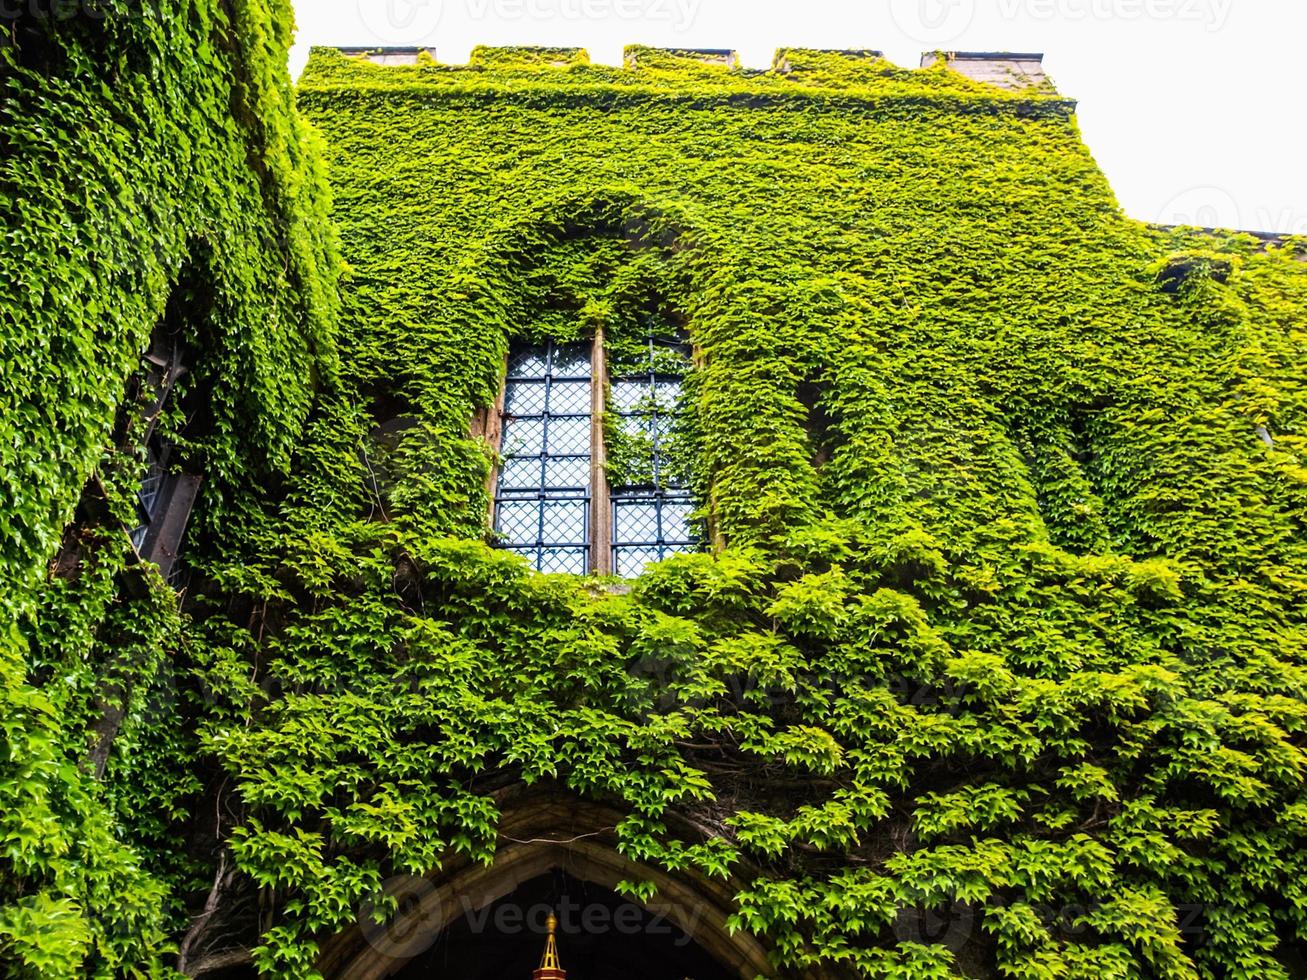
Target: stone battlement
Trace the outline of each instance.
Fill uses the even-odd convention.
[[[652,67],[703,66],[746,71],[751,75],[787,75],[816,60],[829,64],[844,62],[864,68],[870,62],[883,61],[888,69],[893,67],[878,49],[819,49],[787,48],[778,50],[769,69],[752,71],[741,69],[737,50],[726,48],[661,48],[630,44],[623,51],[623,67],[630,69]],[[1037,88],[1053,93],[1052,82],[1044,70],[1040,53],[986,52],[927,52],[921,56],[920,67],[927,70],[942,61],[948,69],[975,81],[1014,91]],[[446,64],[447,68],[538,67],[567,68],[591,64],[587,49],[576,47],[507,47],[477,46],[466,65]],[[338,53],[382,66],[417,65],[423,63],[439,64],[435,47],[334,47]]]

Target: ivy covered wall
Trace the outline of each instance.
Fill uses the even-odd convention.
[[[183,617],[122,615],[107,635],[85,625],[86,600],[55,580],[25,634],[30,649],[68,651],[50,676],[82,677],[75,658],[167,649],[166,669],[135,685],[134,727],[116,739],[101,789],[73,772],[66,721],[14,728],[50,735],[40,788],[67,772],[50,839],[94,813],[104,832],[85,852],[112,862],[119,879],[35,850],[0,946],[7,963],[61,949],[48,974],[181,967],[192,976],[242,966],[272,976],[308,978],[390,878],[494,857],[505,807],[523,785],[621,813],[601,841],[649,870],[724,882],[735,895],[735,925],[759,937],[780,976],[1274,978],[1300,975],[1307,936],[1304,658],[1307,592],[1304,346],[1307,242],[1148,229],[1123,217],[1075,127],[1073,105],[1045,86],[1013,92],[976,84],[946,66],[906,72],[875,58],[790,50],[780,71],[752,72],[640,48],[627,68],[589,66],[583,52],[480,49],[469,66],[380,66],[317,49],[300,84],[298,104],[324,136],[345,270],[338,358],[303,425],[307,374],[268,337],[302,337],[307,360],[330,322],[329,233],[300,210],[318,275],[239,295],[252,304],[283,296],[300,319],[227,319],[250,360],[214,465],[231,469],[221,504],[240,516],[205,524]],[[474,414],[494,402],[510,337],[581,338],[601,325],[620,350],[651,314],[685,325],[696,349],[685,454],[715,547],[664,561],[630,586],[535,573],[487,543],[485,481],[493,453],[468,434]],[[107,429],[108,395],[83,469],[45,492],[63,502],[17,567],[30,573],[49,552]],[[125,881],[132,854],[149,870],[130,877],[140,916],[76,883]],[[119,387],[151,324],[145,316],[120,355]],[[288,183],[320,208],[316,177]],[[84,694],[52,712],[85,721]],[[243,484],[291,459],[289,478]],[[633,873],[628,891],[648,900],[650,882]],[[11,697],[50,698],[16,679]],[[100,911],[92,940],[79,910]]]
[[[190,370],[181,385],[205,404],[201,425],[175,411],[160,425],[187,445],[190,464],[205,475],[201,502],[191,522],[190,548],[198,554],[236,537],[264,486],[286,471],[319,380],[334,379],[337,253],[318,143],[295,112],[285,65],[291,31],[290,6],[277,0],[106,2],[13,5],[0,21],[0,441],[0,875],[0,970],[7,976],[140,976],[160,974],[184,907],[161,872],[176,861],[134,845],[160,813],[137,781],[166,797],[191,762],[146,733],[139,706],[186,645],[175,593],[137,561],[126,536],[144,466],[140,448],[116,433],[144,410],[130,403],[143,352],[160,323],[187,349]]]
[[[323,410],[284,519],[289,532],[259,562],[223,571],[275,638],[266,668],[278,691],[250,724],[228,724],[214,742],[249,811],[232,835],[237,863],[288,902],[255,958],[268,971],[307,971],[315,944],[347,922],[375,880],[429,872],[444,852],[490,857],[496,846],[497,788],[524,780],[615,805],[629,815],[611,832],[613,846],[648,866],[735,877],[739,926],[764,937],[783,976],[818,968],[874,976],[1283,977],[1302,970],[1304,796],[1304,311],[1307,243],[1151,230],[1124,218],[1077,130],[1070,103],[1047,87],[1010,91],[975,84],[944,65],[907,72],[878,59],[786,51],[785,71],[753,72],[635,48],[625,68],[590,66],[581,52],[479,49],[468,66],[381,66],[318,49],[300,85],[301,105],[325,136],[349,281],[344,293],[343,360],[354,398]],[[691,380],[696,486],[723,550],[667,560],[622,594],[568,578],[539,578],[483,544],[485,454],[467,435],[469,418],[495,394],[509,337],[625,330],[653,295],[682,315],[702,364]],[[415,421],[377,472],[368,431],[391,415]],[[246,629],[210,619],[238,664]],[[919,909],[933,909],[957,928],[913,930]]]

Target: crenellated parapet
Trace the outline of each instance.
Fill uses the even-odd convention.
[[[307,75],[308,84],[319,82],[325,61],[336,55],[375,66],[427,69],[421,81],[454,80],[462,72],[541,73],[558,72],[551,80],[627,84],[657,82],[674,88],[677,74],[700,86],[715,80],[721,84],[746,83],[764,90],[776,84],[786,88],[827,88],[838,89],[908,87],[976,94],[1008,93],[1021,97],[1057,98],[1058,94],[1042,65],[1042,54],[998,52],[926,52],[915,69],[897,66],[876,49],[778,48],[769,69],[753,69],[742,66],[737,51],[730,48],[666,48],[629,44],[619,66],[592,64],[588,50],[579,47],[477,46],[465,64],[441,63],[432,47],[359,47],[315,48]]]

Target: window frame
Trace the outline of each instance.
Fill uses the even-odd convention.
[[[127,529],[131,546],[140,560],[155,564],[165,579],[175,585],[181,567],[179,561],[182,542],[203,481],[202,474],[172,469],[173,444],[158,433],[158,424],[178,382],[189,371],[183,360],[182,342],[175,336],[163,337],[157,332],[142,359],[143,367],[139,383],[156,395],[144,415],[145,426],[140,441],[150,468],[158,470],[158,486],[147,504],[142,498],[143,485],[136,490],[136,503],[139,515],[137,526]],[[144,480],[152,478],[148,471]]]
[[[693,349],[688,341],[669,344],[669,339],[651,330],[647,337],[648,360],[643,370],[618,375],[618,383],[637,383],[655,398],[649,412],[616,410],[613,414],[620,419],[645,417],[650,425],[652,457],[651,483],[614,486],[608,482],[607,503],[611,530],[607,547],[612,573],[623,575],[620,552],[655,552],[651,561],[661,561],[667,556],[707,542],[706,533],[698,543],[694,539],[689,515],[693,508],[693,499],[689,486],[668,486],[660,464],[662,440],[665,436],[659,419],[675,419],[676,413],[660,408],[658,385],[674,380],[682,386],[687,372],[674,373],[657,370],[656,350],[672,346],[685,348],[692,365],[695,361]],[[622,524],[618,512],[622,506],[653,507],[656,532],[654,540],[618,539]],[[669,506],[684,507],[685,536],[681,539],[669,538],[664,531],[664,522],[670,512]],[[605,391],[612,381],[606,378]]]
[[[532,502],[537,506],[539,525],[534,543],[502,545],[505,549],[533,557],[537,567],[542,564],[545,551],[552,549],[583,553],[580,574],[591,573],[597,566],[595,539],[596,484],[595,479],[595,348],[593,342],[560,343],[549,337],[539,348],[545,357],[540,374],[514,375],[510,351],[506,357],[496,409],[492,449],[500,455],[512,420],[541,421],[540,452],[525,456],[516,453],[519,459],[538,461],[539,477],[526,486],[504,486],[504,458],[491,470],[489,482],[489,527],[498,534],[503,504],[517,502]],[[546,540],[546,507],[548,503],[582,504],[582,528],[579,540],[558,541]],[[552,452],[551,443],[559,421],[586,419],[586,452]],[[585,480],[573,486],[551,487],[547,484],[550,460],[587,459]],[[588,387],[584,411],[554,411],[553,390],[555,385],[583,383]],[[516,415],[509,401],[509,387],[515,383],[529,386],[542,385],[539,410]],[[586,374],[556,374],[558,353],[561,349],[588,347]],[[487,417],[484,428],[492,428]]]
[[[604,430],[606,400],[610,382],[603,327],[598,325],[590,339],[590,478],[587,501],[585,574],[615,575],[617,548],[625,546],[637,546],[642,543],[623,543],[616,539],[614,496],[621,503],[622,494],[609,483],[607,471],[607,449]],[[505,422],[511,415],[506,409],[509,381],[510,351],[506,351],[499,376],[500,382],[494,404],[479,410],[472,416],[470,435],[487,443],[495,461],[489,469],[485,486],[487,500],[486,525],[496,534],[499,508],[504,499],[500,484],[503,469],[502,446]],[[700,544],[706,547],[717,539],[706,526],[702,531]],[[692,365],[698,366],[701,360],[697,350],[688,342]],[[680,546],[680,541],[665,545],[660,534],[657,548]],[[505,549],[524,554],[532,553],[527,546]],[[685,497],[693,507],[693,499],[687,487]],[[627,493],[634,500],[640,492],[636,491]],[[548,349],[552,350],[555,342],[549,338]],[[662,489],[654,486],[652,493],[662,493]],[[536,543],[536,556],[543,545]],[[654,375],[651,356],[650,375]]]

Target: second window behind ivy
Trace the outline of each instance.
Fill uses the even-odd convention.
[[[610,388],[610,407],[616,416],[618,445],[609,447],[612,542],[612,570],[621,577],[637,576],[648,563],[658,561],[673,553],[697,549],[698,535],[690,520],[692,505],[680,423],[682,416],[682,383],[690,362],[688,347],[680,337],[661,337],[652,332],[646,339],[641,354],[614,364]]]

